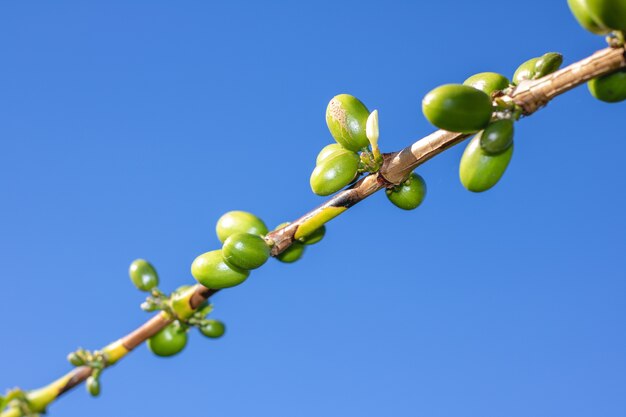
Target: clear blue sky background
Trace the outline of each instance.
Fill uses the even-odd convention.
[[[603,39],[579,28],[563,1],[528,0],[520,4],[441,0],[433,2],[107,2],[3,2],[0,6],[0,315],[0,387],[37,388],[70,369],[64,355],[77,347],[98,348],[128,332],[148,317],[138,307],[144,296],[133,288],[126,273],[130,261],[141,256],[155,263],[166,291],[193,281],[188,268],[197,254],[218,248],[213,226],[219,215],[234,208],[258,213],[272,226],[293,219],[324,201],[310,192],[308,181],[317,151],[332,140],[323,121],[326,104],[334,94],[349,92],[380,111],[381,145],[387,151],[397,150],[433,130],[420,113],[422,95],[439,84],[461,81],[477,71],[496,71],[511,75],[520,62],[548,51],[562,51],[568,64],[604,47]],[[594,100],[583,87],[556,100],[538,114],[518,124],[514,159],[499,186],[480,196],[463,190],[457,176],[462,144],[419,168],[430,188],[424,205],[414,212],[400,212],[380,193],[331,222],[325,242],[310,248],[301,262],[288,266],[272,260],[243,285],[215,296],[215,317],[227,322],[227,336],[216,342],[194,333],[184,354],[168,360],[155,357],[143,346],[104,376],[102,397],[94,400],[79,388],[51,407],[52,416],[360,416],[489,417],[626,416],[626,194],[624,104],[608,105]]]

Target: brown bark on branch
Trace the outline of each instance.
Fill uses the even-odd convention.
[[[400,151],[384,155],[384,163],[379,173],[366,176],[347,189],[335,195],[323,204],[282,229],[269,233],[267,237],[273,243],[272,255],[277,255],[289,247],[299,236],[299,231],[315,229],[381,189],[400,183],[417,167],[426,161],[470,136],[471,135],[438,130]],[[500,97],[503,101],[511,101],[522,108],[524,115],[530,115],[546,104],[555,97],[595,77],[611,73],[618,69],[626,67],[625,47],[603,49],[584,59],[538,80],[524,81],[507,96]],[[141,344],[173,321],[162,314],[157,314],[141,326],[120,340],[121,347],[124,351],[120,358]],[[50,387],[56,390],[52,398],[45,405],[86,380],[91,373],[91,368],[82,366],[74,369],[62,378],[65,384],[58,388],[54,383],[37,391],[42,391]],[[197,285],[194,293],[190,300],[191,307],[195,309],[217,291]],[[0,417],[10,417],[19,416],[19,411],[15,408],[10,408],[0,413]]]

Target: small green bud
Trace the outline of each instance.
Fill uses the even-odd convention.
[[[159,279],[156,271],[150,263],[142,259],[137,259],[131,263],[129,270],[129,275],[132,282],[140,291],[150,291],[158,285]]]
[[[67,359],[72,365],[76,366],[80,366],[84,365],[84,360],[75,352],[70,352],[72,353],[68,354]]]
[[[95,397],[99,396],[101,388],[100,385],[99,379],[98,379],[93,376],[89,376],[86,381],[86,385],[88,393],[91,395]]]
[[[210,319],[203,325],[199,329],[202,334],[207,337],[212,338],[218,338],[222,336],[225,332],[225,326],[223,322],[216,320]]]

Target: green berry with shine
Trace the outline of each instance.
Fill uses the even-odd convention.
[[[517,68],[515,72],[512,80],[515,85],[519,85],[522,81],[535,79],[534,78],[536,71],[536,64],[540,57],[536,57],[528,60],[523,63]]]
[[[438,87],[429,92],[422,101],[422,109],[425,116],[436,127],[453,132],[472,133],[482,129],[489,123],[492,113],[492,105],[491,98],[484,92],[473,87],[457,84],[447,84]]]
[[[568,0],[568,5],[571,11],[581,26],[592,33],[600,35],[606,34],[610,32],[609,28],[604,26],[597,18],[592,16],[587,5],[587,0]]]
[[[480,136],[480,145],[483,150],[486,153],[490,155],[497,155],[507,150],[513,144],[514,128],[514,122],[509,119],[505,119],[499,120],[493,122],[487,126],[484,131],[480,132],[477,136]]]
[[[291,263],[295,262],[301,258],[303,254],[305,249],[305,245],[299,241],[295,241],[284,251],[275,257],[275,258],[284,263]]]
[[[87,390],[91,396],[95,397],[99,396],[100,392],[101,392],[101,388],[99,380],[93,376],[89,376],[86,381],[86,384]]]
[[[332,194],[340,190],[351,182],[357,175],[359,164],[359,156],[354,152],[345,150],[343,151],[337,151],[332,155],[322,160],[320,164],[316,166],[311,175],[310,180],[310,185],[313,192],[318,195],[325,196]]]
[[[191,268],[191,272],[194,277],[199,283],[208,288],[217,289],[232,287],[240,284],[247,279],[249,275],[249,271],[237,267],[229,264],[224,260],[222,250],[214,250],[203,254],[197,257],[193,262]]]
[[[222,336],[225,332],[225,326],[223,322],[216,320],[210,319],[203,325],[199,329],[202,334],[207,337],[212,338],[218,338]]]
[[[335,144],[330,144],[324,147],[319,153],[316,159],[316,165],[318,165],[324,160],[332,156],[336,153],[340,151],[345,151],[346,149],[338,143],[333,143]]]
[[[159,280],[158,275],[154,267],[148,262],[142,259],[137,259],[130,264],[129,271],[129,275],[132,282],[140,291],[150,291],[159,284]]]
[[[178,353],[184,349],[187,343],[187,331],[181,327],[179,323],[173,322],[165,327],[153,336],[147,340],[147,347],[157,356],[166,357],[172,356]]]
[[[599,26],[618,31],[626,31],[626,0],[586,0],[579,2],[585,5],[588,14],[596,21]]]
[[[237,233],[228,237],[224,243],[222,250],[222,254],[225,261],[230,265],[246,270],[250,270],[258,268],[264,264],[268,259],[270,255],[270,249],[264,239],[256,235],[252,235],[247,233]]]
[[[538,79],[554,72],[558,70],[563,62],[563,58],[562,54],[554,52],[549,52],[539,57],[535,64],[535,72],[534,79]]]
[[[369,142],[366,135],[366,123],[370,113],[364,104],[355,97],[348,94],[340,94],[331,99],[327,107],[326,114],[326,122],[330,132],[336,142],[345,148],[356,152],[368,146]]]
[[[247,233],[262,236],[264,236],[268,231],[266,224],[259,218],[251,213],[243,211],[230,211],[221,216],[216,225],[216,233],[219,239],[222,243],[231,235],[235,233]]]
[[[626,68],[613,73],[593,79],[588,82],[588,88],[591,94],[597,99],[605,102],[612,103],[620,102],[626,99]]]
[[[470,191],[475,192],[483,192],[493,187],[502,177],[511,159],[514,147],[513,144],[505,151],[497,155],[490,155],[485,152],[480,145],[480,135],[476,135],[469,143],[465,150],[461,159],[459,171],[460,179],[464,187]]]
[[[484,92],[488,95],[491,96],[494,92],[504,90],[509,87],[510,82],[505,76],[494,72],[482,72],[474,75],[465,80],[462,84],[475,88]]]
[[[425,197],[427,189],[424,179],[419,175],[412,172],[408,179],[398,186],[391,189],[387,189],[386,192],[387,198],[396,206],[404,210],[412,210],[418,207],[423,201]]]

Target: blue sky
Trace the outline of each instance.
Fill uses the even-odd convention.
[[[271,226],[294,219],[324,201],[310,192],[308,181],[317,151],[332,140],[323,121],[326,104],[335,93],[351,93],[380,112],[382,150],[394,151],[433,131],[420,112],[421,97],[437,85],[461,81],[476,72],[497,71],[511,76],[519,62],[549,51],[562,52],[568,64],[603,47],[603,40],[580,29],[563,1],[528,0],[523,4],[442,0],[435,2],[80,2],[3,2],[0,6],[0,279],[1,285],[0,387],[38,388],[71,368],[63,357],[78,346],[95,349],[121,336],[148,318],[138,307],[143,297],[130,283],[126,269],[134,258],[148,258],[158,269],[164,291],[192,281],[188,266],[199,253],[219,248],[213,225],[222,213],[235,209],[255,212]],[[288,266],[272,260],[243,285],[215,296],[215,317],[227,322],[227,336],[215,342],[193,334],[185,352],[172,359],[156,358],[143,346],[103,376],[102,397],[92,400],[81,387],[50,407],[51,416],[166,416],[190,414],[221,416],[367,416],[482,417],[624,416],[626,380],[626,199],[624,103],[610,105],[593,100],[584,86],[565,95],[516,127],[516,149],[511,165],[497,188],[479,195],[464,191],[457,177],[462,144],[417,169],[429,185],[427,199],[417,211],[403,212],[390,205],[381,192],[330,223],[325,241],[309,248],[301,262]]]

